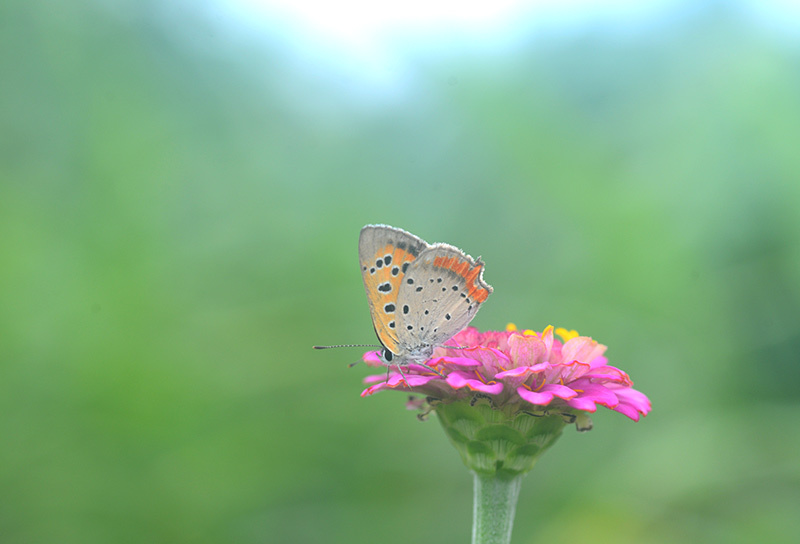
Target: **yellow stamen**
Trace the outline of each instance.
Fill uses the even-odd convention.
[[[579,333],[575,330],[569,330],[560,327],[555,329],[555,333],[562,338],[563,341],[566,342],[574,338],[579,336]]]
[[[506,331],[509,332],[513,332],[517,331],[517,326],[513,323],[508,323],[506,327]]]
[[[529,329],[527,329],[523,331],[523,335],[528,336],[537,336],[537,334],[536,332]]]

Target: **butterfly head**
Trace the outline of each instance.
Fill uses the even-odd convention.
[[[394,354],[387,348],[383,347],[381,351],[380,356],[383,362],[387,364],[394,364],[393,362],[396,358]]]
[[[383,362],[388,365],[407,365],[411,363],[422,363],[431,358],[433,352],[434,346],[425,344],[411,349],[404,349],[398,346],[396,349],[399,353],[395,353],[384,345],[380,351],[380,357]]]

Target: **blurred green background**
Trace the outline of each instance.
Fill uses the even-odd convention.
[[[653,402],[653,413],[638,424],[603,408],[594,415],[595,430],[579,435],[571,427],[524,481],[513,538],[516,543],[798,542],[800,523],[800,23],[789,14],[766,20],[742,2],[671,2],[653,17],[614,17],[575,24],[518,20],[508,41],[485,49],[468,33],[409,42],[406,56],[377,78],[359,75],[358,60],[337,65],[297,45],[307,38],[287,26],[243,22],[214,2],[11,1],[0,9],[0,543],[217,542],[355,543],[469,542],[472,481],[434,419],[421,424],[398,392],[360,398],[365,367],[346,368],[362,350],[311,351],[312,344],[374,341],[356,258],[357,232],[366,223],[384,222],[483,257],[494,293],[473,323],[481,329],[501,329],[509,322],[540,330],[549,324],[575,329],[608,345],[610,363],[626,370]]]

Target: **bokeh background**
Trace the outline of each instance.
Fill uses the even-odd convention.
[[[0,542],[341,543],[469,542],[472,481],[434,419],[419,423],[398,392],[360,398],[366,367],[347,368],[361,350],[311,351],[312,344],[374,341],[356,257],[358,231],[365,223],[388,223],[482,256],[494,293],[473,323],[481,329],[503,329],[508,322],[539,330],[550,324],[575,329],[608,345],[610,362],[626,370],[653,402],[653,412],[639,423],[600,408],[592,433],[567,432],[524,481],[513,538],[516,543],[798,542],[800,531],[800,15],[789,2],[503,3],[500,16],[467,3],[436,11],[434,1],[381,17],[377,6],[295,7],[217,1],[10,0],[0,9]]]

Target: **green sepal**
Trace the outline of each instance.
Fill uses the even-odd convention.
[[[512,478],[526,473],[533,467],[539,456],[557,440],[569,419],[562,413],[553,413],[531,406],[510,405],[495,407],[485,399],[438,403],[433,407],[448,437],[459,452],[464,463],[469,469],[482,476],[495,476],[501,478]]]

